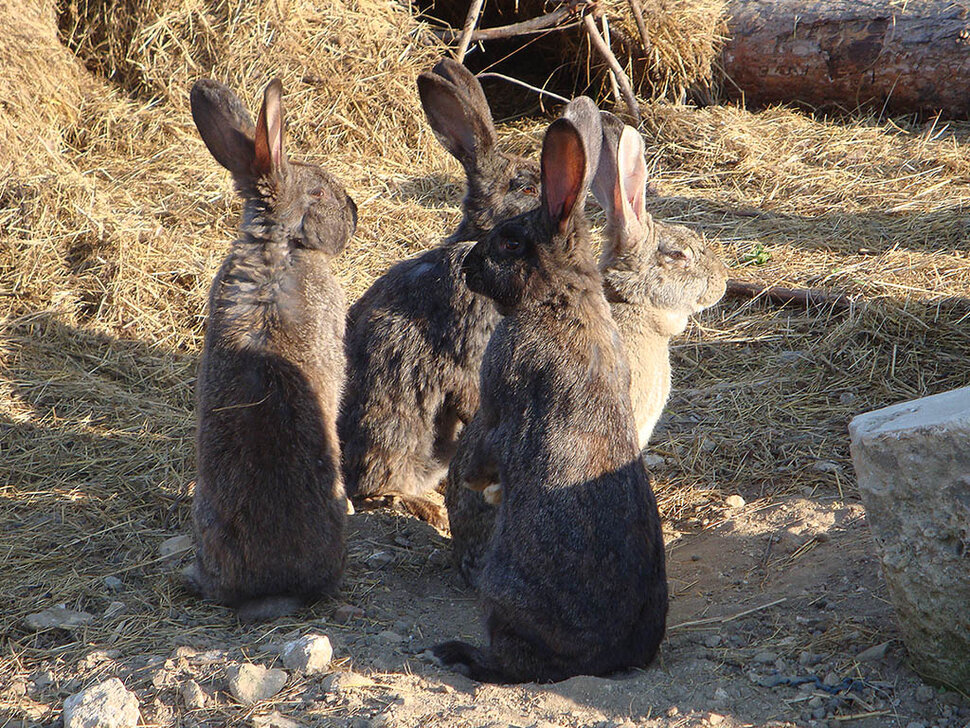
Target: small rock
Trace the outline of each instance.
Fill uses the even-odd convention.
[[[718,687],[715,691],[712,698],[716,701],[725,701],[729,699],[729,693],[722,687]]]
[[[86,612],[71,610],[62,604],[38,613],[28,615],[25,620],[25,625],[34,632],[54,628],[70,630],[85,626],[93,622],[94,616]]]
[[[403,636],[395,632],[388,630],[384,630],[377,635],[379,640],[390,643],[399,643],[405,640]]]
[[[666,717],[676,717],[680,712],[678,706],[670,706],[666,712]]]
[[[824,699],[820,696],[816,695],[811,698],[807,703],[809,708],[815,709],[824,706]]]
[[[819,460],[812,464],[811,469],[820,473],[837,473],[842,471],[842,466],[836,462],[824,460]]]
[[[316,634],[311,634],[285,644],[282,651],[283,664],[288,668],[307,675],[323,672],[330,665],[333,655],[332,644],[327,636]]]
[[[809,666],[817,664],[820,660],[822,656],[806,651],[800,652],[798,661],[800,666]]]
[[[860,662],[877,661],[882,659],[887,653],[889,643],[888,641],[865,649],[856,656],[856,660]]]
[[[840,404],[844,405],[848,405],[855,401],[856,397],[855,393],[848,392],[844,392],[840,395],[839,400]]]
[[[321,686],[325,692],[341,693],[350,690],[368,687],[374,685],[374,681],[367,677],[361,674],[347,671],[348,672],[335,672],[323,679]]]
[[[641,454],[641,460],[646,468],[658,468],[664,466],[666,462],[665,458],[644,450]]]
[[[333,621],[340,624],[345,624],[353,620],[363,618],[364,614],[364,610],[356,606],[345,604],[337,608],[334,612],[332,618]]]
[[[253,718],[253,724],[254,728],[303,728],[303,724],[296,721],[283,715],[277,711],[264,716],[257,716]]]
[[[922,722],[918,721],[912,721],[906,724],[906,728],[926,728],[926,724]]]
[[[746,504],[744,498],[739,495],[734,494],[729,496],[725,499],[725,504],[728,508],[733,509],[738,509],[743,508]]]
[[[393,561],[393,555],[385,551],[381,550],[371,554],[364,559],[365,563],[372,569],[381,569],[385,567]]]
[[[103,614],[103,619],[111,619],[122,614],[126,611],[126,604],[120,601],[112,601],[105,610]]]
[[[206,695],[198,683],[194,680],[189,680],[182,685],[180,692],[181,697],[184,704],[189,710],[198,710],[205,707],[206,699]]]
[[[110,650],[94,650],[88,653],[77,665],[83,669],[91,669],[101,663],[114,660],[121,656],[121,651],[112,649]]]
[[[756,654],[753,658],[754,662],[761,664],[773,664],[778,659],[778,655],[776,653],[769,651],[763,651]]]
[[[833,687],[837,685],[841,682],[841,679],[835,671],[829,671],[825,676],[823,680],[823,684],[828,687]]]
[[[229,691],[240,703],[248,705],[268,699],[278,693],[286,683],[288,673],[279,669],[268,669],[261,665],[245,663],[238,665],[232,666],[226,671],[229,678]]]
[[[717,448],[717,443],[711,438],[704,436],[701,440],[699,444],[699,449],[704,452],[714,452]]]
[[[811,715],[813,719],[819,720],[824,719],[827,715],[827,709],[823,706],[819,706],[812,710]]]
[[[136,695],[126,689],[120,679],[112,678],[67,698],[64,703],[63,712],[64,728],[135,728],[140,720],[139,704]]]
[[[102,581],[109,592],[117,593],[123,590],[123,582],[117,576],[106,576]]]
[[[31,675],[31,692],[35,694],[41,693],[54,684],[55,676],[51,670],[42,670]]]
[[[717,634],[707,635],[704,639],[704,645],[709,648],[714,648],[718,647],[722,643],[722,639],[721,635]]]
[[[931,686],[923,684],[918,687],[915,692],[915,698],[917,702],[925,704],[929,702],[935,698],[938,692]]]
[[[720,725],[724,722],[725,718],[723,715],[717,713],[711,712],[705,717],[705,721],[708,725],[712,726],[716,726]]]
[[[168,558],[177,556],[189,550],[193,547],[193,541],[191,536],[186,533],[181,535],[172,537],[162,542],[158,547],[159,555],[163,558]]]

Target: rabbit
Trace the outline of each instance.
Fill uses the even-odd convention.
[[[541,207],[507,220],[481,236],[462,264],[469,288],[491,298],[503,316],[487,347],[482,364],[480,408],[461,439],[452,467],[463,487],[480,490],[498,482],[503,493],[477,582],[489,639],[484,649],[459,641],[443,642],[432,649],[439,661],[477,680],[494,682],[557,681],[579,674],[603,674],[652,662],[664,633],[668,603],[664,550],[659,515],[647,472],[641,462],[630,400],[630,371],[603,292],[603,281],[594,260],[582,205],[602,138],[598,110],[588,98],[573,100],[569,117],[554,121],[545,134],[541,156]]]
[[[343,338],[346,310],[345,295],[330,270],[330,260],[343,250],[356,229],[356,205],[333,176],[315,165],[288,160],[283,145],[282,85],[278,79],[268,83],[255,127],[241,100],[227,87],[208,79],[195,82],[191,92],[192,115],[199,133],[215,160],[230,171],[244,204],[240,233],[211,285],[208,321],[197,384],[197,480],[192,504],[197,556],[187,576],[188,585],[209,599],[235,608],[241,621],[254,621],[280,616],[337,591],[344,567],[347,502],[341,473],[336,421],[344,367]]]
[[[600,156],[591,189],[607,216],[606,239],[599,262],[605,293],[631,367],[631,397],[641,451],[645,448],[671,391],[669,339],[685,330],[689,316],[715,304],[725,292],[727,268],[697,234],[683,226],[655,221],[645,209],[645,198],[649,193],[643,142],[638,132],[605,110],[600,114],[603,131]],[[497,514],[494,506],[501,497],[500,485],[489,485],[481,495],[457,485],[457,476],[449,481],[446,497],[452,540],[453,561],[465,582],[474,587],[480,557],[487,544]]]
[[[348,313],[346,342],[347,382],[338,425],[343,449],[343,472],[349,495],[361,508],[391,502],[443,529],[448,521],[440,506],[423,496],[438,485],[453,454],[459,431],[477,409],[479,367],[484,348],[500,316],[488,300],[469,291],[460,275],[461,263],[472,244],[464,242],[491,227],[494,216],[509,216],[537,206],[538,170],[533,162],[500,151],[488,104],[477,80],[461,63],[445,58],[417,79],[423,109],[440,143],[462,164],[468,181],[460,226],[441,245],[392,267],[365,292]]]

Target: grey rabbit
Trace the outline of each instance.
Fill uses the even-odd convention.
[[[438,659],[477,680],[497,682],[557,681],[579,674],[603,674],[652,662],[664,633],[668,603],[664,549],[659,515],[647,472],[641,462],[630,400],[630,372],[593,257],[583,203],[602,138],[598,110],[588,98],[571,101],[569,118],[557,119],[546,131],[541,154],[541,207],[502,222],[480,237],[463,264],[469,288],[491,298],[504,316],[487,347],[481,370],[481,406],[462,437],[452,470],[464,487],[480,490],[498,482],[504,492],[476,582],[488,631],[488,646],[482,649],[460,641],[440,643],[433,650]]]
[[[197,385],[197,445],[198,475],[192,504],[197,558],[186,578],[205,598],[234,607],[245,622],[279,616],[338,590],[344,566],[347,502],[341,472],[336,420],[344,368],[343,339],[346,305],[343,291],[330,270],[330,261],[343,250],[356,228],[356,206],[335,178],[318,166],[289,160],[283,150],[284,126],[281,82],[268,83],[256,125],[237,96],[222,84],[208,79],[195,82],[190,95],[193,120],[214,159],[230,171],[244,204],[240,233],[211,285],[208,320]]]
[[[591,191],[607,214],[607,229],[599,265],[611,313],[625,347],[631,370],[631,396],[640,449],[645,447],[669,396],[671,385],[669,338],[684,331],[689,316],[715,304],[725,292],[727,268],[698,234],[683,226],[655,221],[644,207],[649,187],[641,135],[608,112],[600,112],[603,134],[600,155]],[[454,562],[464,580],[472,586],[496,516],[495,503],[502,496],[497,486],[489,486],[484,493],[487,499],[450,481],[446,496],[450,521]]]
[[[671,386],[669,339],[686,329],[689,316],[717,303],[726,290],[727,268],[701,237],[687,227],[655,221],[645,208],[648,183],[643,141],[638,132],[606,111],[601,116],[603,131],[602,151],[592,186],[593,193],[607,215],[608,224],[599,267],[603,274],[606,295],[630,362],[632,378],[631,396],[640,447],[645,447],[667,401]]]
[[[490,227],[495,216],[509,216],[537,206],[538,177],[535,163],[501,152],[488,105],[477,79],[461,64],[446,58],[418,78],[419,93],[428,121],[442,145],[462,164],[467,178],[462,220],[453,234],[437,247],[393,266],[349,309],[346,338],[347,382],[338,425],[343,449],[343,471],[349,495],[362,507],[392,502],[441,528],[448,522],[441,508],[424,495],[440,484],[454,451],[458,432],[478,406],[478,375],[482,354],[499,317],[490,301],[469,291],[460,273],[462,262],[472,244],[466,242]]]

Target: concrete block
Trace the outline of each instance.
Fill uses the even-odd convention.
[[[970,692],[970,491],[970,386],[859,415],[850,422],[851,450],[863,503],[905,643],[917,670],[925,676]]]

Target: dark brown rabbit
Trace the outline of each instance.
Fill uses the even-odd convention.
[[[631,396],[640,446],[645,447],[666,403],[671,387],[669,340],[686,328],[690,316],[716,303],[725,293],[727,268],[699,235],[686,227],[655,221],[645,208],[648,183],[642,136],[610,113],[602,114],[603,144],[592,190],[607,215],[608,224],[600,264],[613,317],[623,339],[631,366],[632,382]]]
[[[478,371],[484,349],[499,317],[491,302],[469,291],[461,277],[460,266],[471,244],[463,243],[491,227],[494,216],[509,216],[537,206],[538,176],[534,163],[500,152],[488,104],[477,79],[461,64],[445,58],[417,81],[426,116],[439,141],[463,166],[467,179],[461,224],[442,245],[392,267],[351,307],[346,324],[347,383],[338,426],[343,448],[343,469],[349,495],[362,507],[392,501],[441,528],[448,522],[440,508],[422,495],[437,487],[453,454],[458,432],[478,407]]]
[[[231,171],[244,206],[240,232],[212,285],[206,334],[197,385],[198,434],[197,439],[198,476],[194,494],[193,513],[197,552],[189,581],[207,598],[236,608],[242,620],[273,618],[335,591],[340,583],[345,557],[346,497],[341,475],[336,419],[344,369],[343,337],[346,306],[343,292],[330,270],[330,260],[342,251],[356,228],[356,207],[341,185],[320,167],[288,160],[283,145],[282,85],[276,79],[266,87],[256,126],[235,93],[213,80],[199,80],[191,91],[192,114],[200,135],[217,162]]]
[[[469,288],[490,297],[504,315],[486,349],[481,372],[481,406],[464,434],[451,470],[465,487],[479,490],[498,482],[504,492],[476,585],[485,611],[489,645],[480,649],[463,642],[446,642],[433,648],[437,658],[476,679],[501,682],[556,681],[578,674],[606,674],[622,668],[647,665],[654,657],[665,630],[667,603],[664,552],[659,516],[647,473],[641,463],[630,401],[630,372],[592,254],[583,206],[588,184],[588,160],[596,160],[601,137],[598,111],[588,98],[572,102],[573,114],[550,125],[542,145],[541,207],[500,223],[481,238],[463,262]]]

